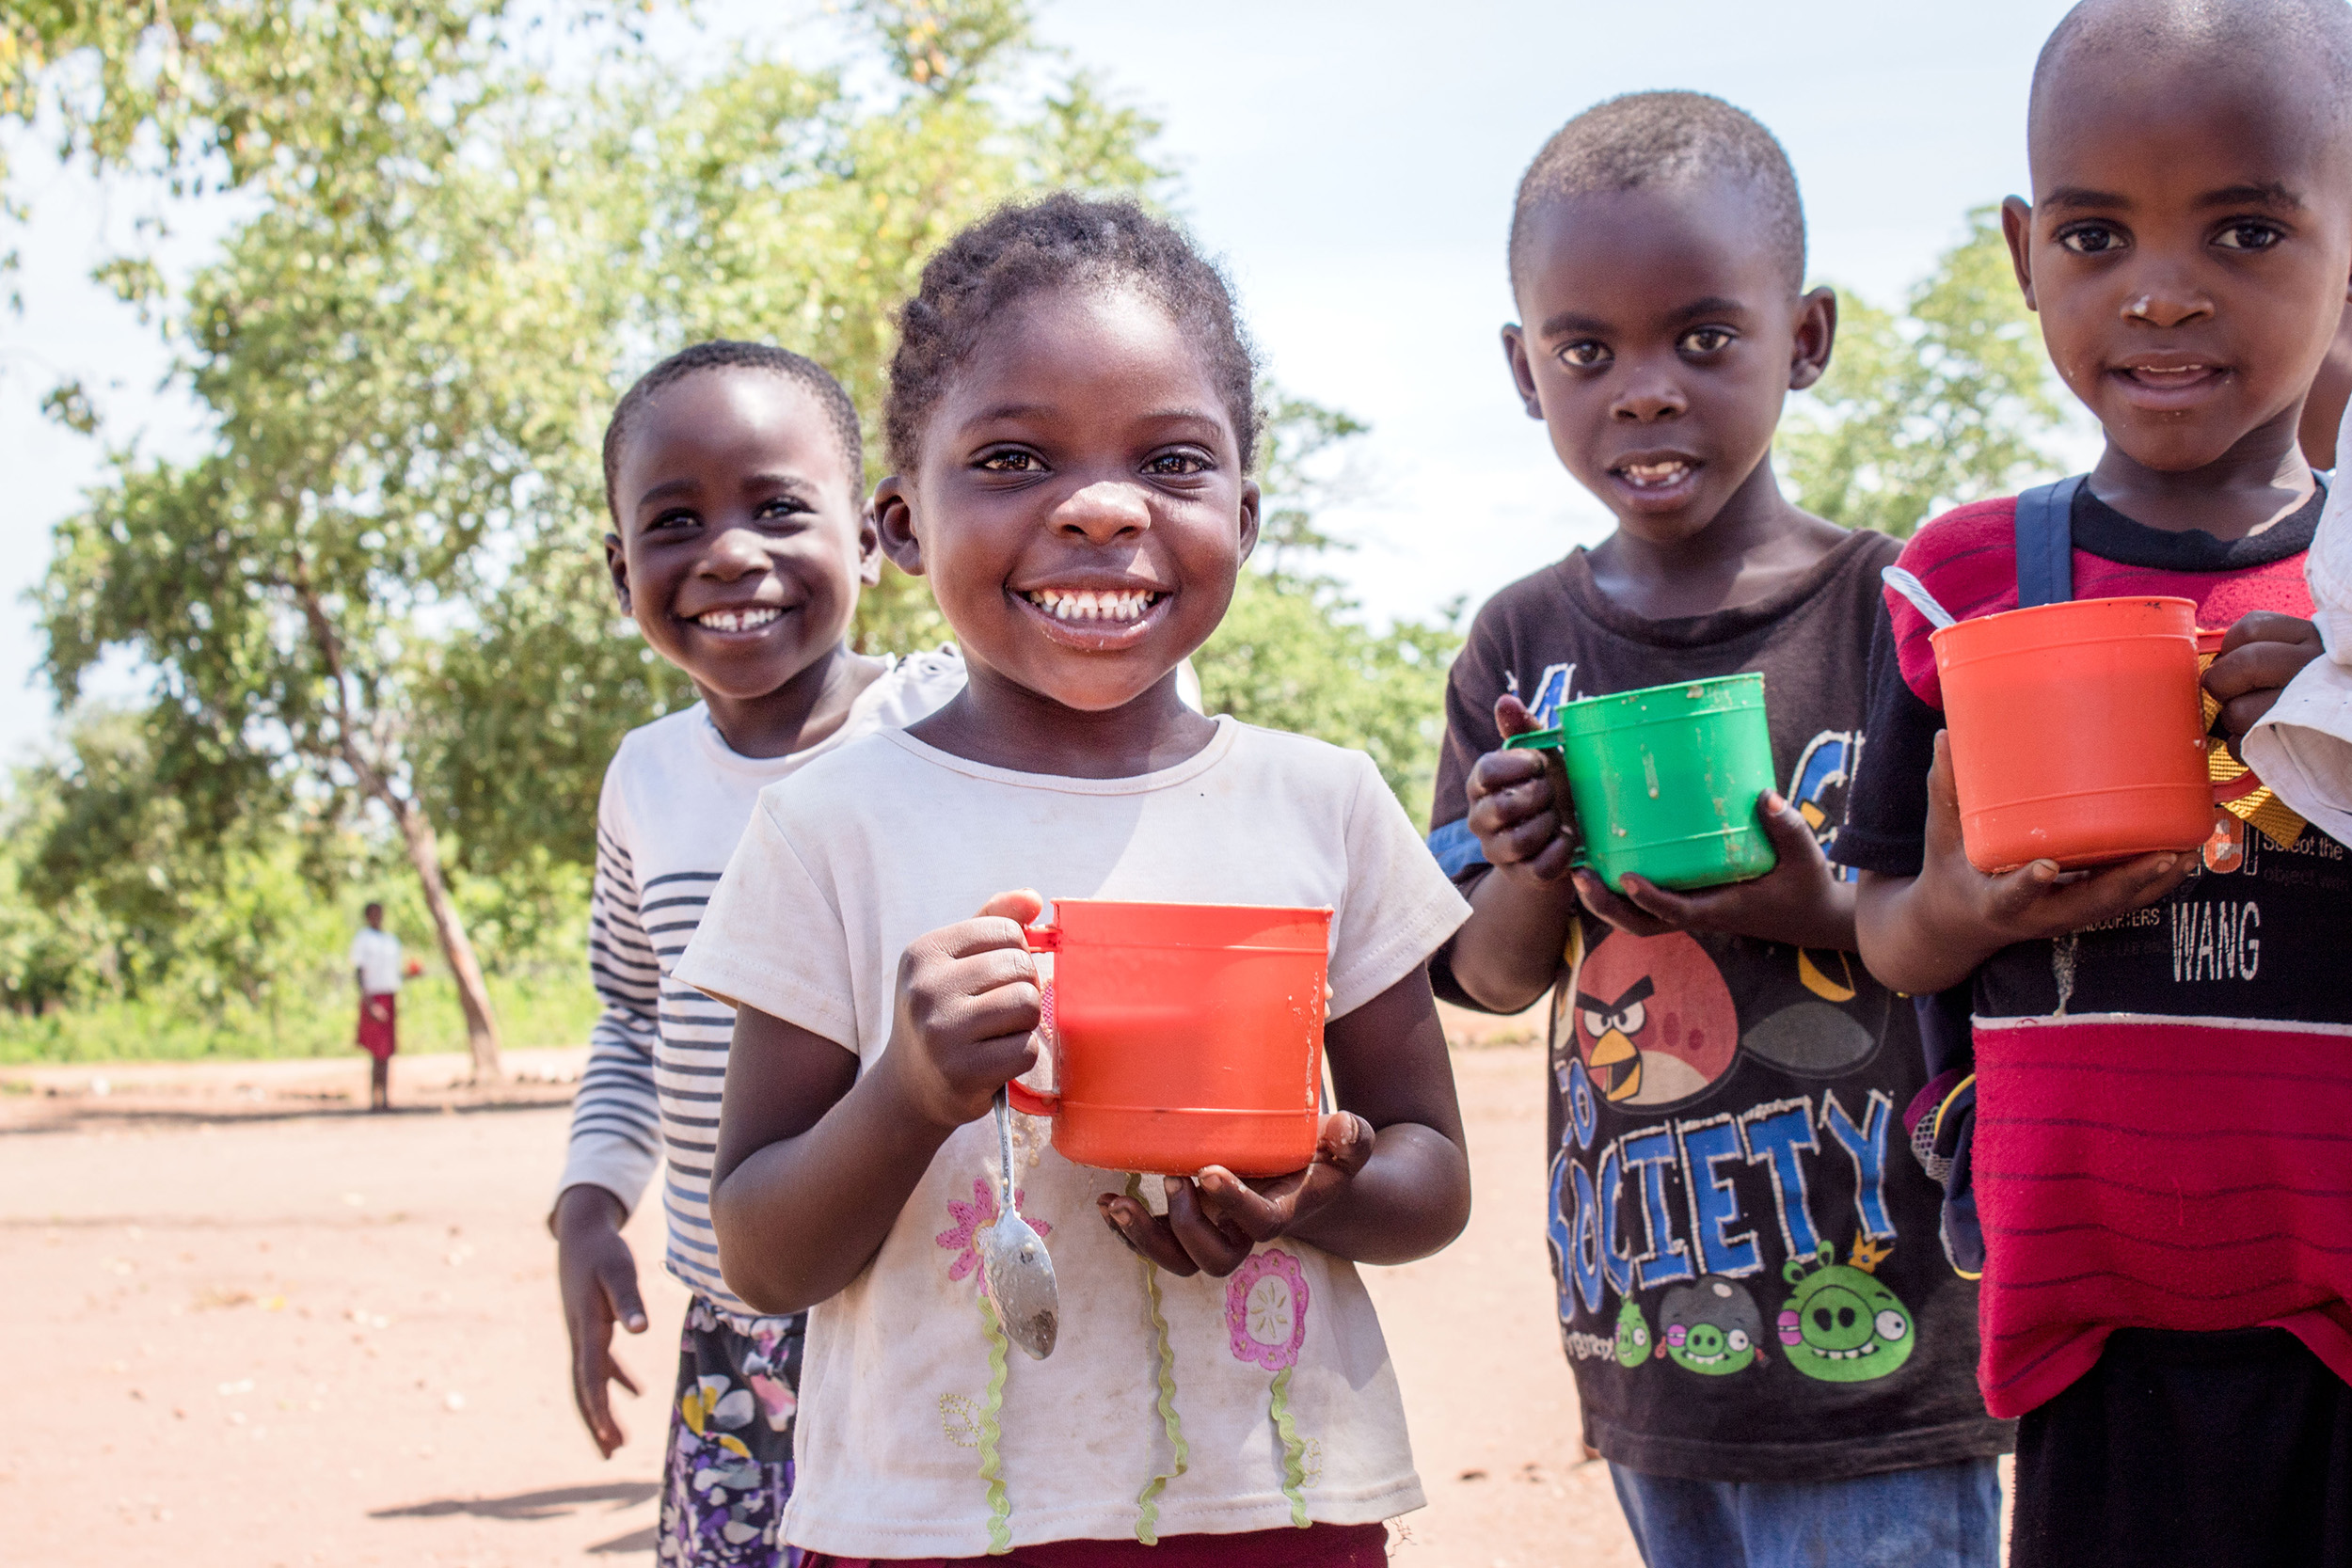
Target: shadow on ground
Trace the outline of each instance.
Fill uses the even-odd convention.
[[[69,1101],[22,1101],[20,1106],[0,1106],[0,1132],[28,1135],[149,1130],[182,1131],[206,1124],[213,1127],[326,1120],[378,1119],[395,1121],[412,1117],[452,1115],[462,1117],[539,1110],[569,1102],[575,1085],[530,1085],[501,1088],[498,1098],[465,1101],[439,1099],[395,1105],[389,1113],[371,1113],[363,1105],[319,1097],[277,1097],[254,1103],[145,1104],[85,1098]],[[286,1098],[309,1102],[285,1104]]]
[[[448,1498],[370,1512],[369,1517],[377,1519],[435,1518],[457,1515],[526,1522],[563,1516],[593,1504],[606,1504],[612,1512],[631,1507],[654,1497],[660,1489],[656,1482],[618,1482],[592,1485],[545,1489],[501,1497]],[[598,1545],[596,1552],[615,1552],[641,1549],[636,1537],[643,1535],[644,1547],[652,1544],[651,1528]]]

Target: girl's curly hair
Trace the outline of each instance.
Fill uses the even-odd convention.
[[[898,311],[899,342],[892,360],[884,411],[884,436],[894,469],[908,474],[916,465],[923,424],[944,393],[948,378],[971,356],[990,323],[1021,299],[1048,288],[1121,286],[1137,289],[1163,308],[1194,341],[1232,419],[1244,472],[1253,467],[1262,420],[1255,391],[1256,359],[1222,272],[1199,253],[1181,231],[1127,198],[1098,198],[1060,191],[1031,202],[1009,205],[962,230],[925,264],[917,291]]]

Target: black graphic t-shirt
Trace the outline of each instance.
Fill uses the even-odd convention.
[[[1562,1326],[1593,1443],[1613,1462],[1653,1474],[1715,1481],[1833,1480],[1992,1455],[2009,1447],[2009,1426],[1987,1416],[1976,1388],[1976,1289],[1947,1264],[1937,1231],[1941,1196],[1907,1148],[1901,1116],[1926,1081],[1912,1003],[1874,983],[1854,955],[1711,934],[1633,937],[1580,911],[1554,988],[1549,1035],[1549,1229]],[[1865,737],[1867,660],[1883,567],[1898,556],[1896,541],[1866,531],[1842,541],[1801,581],[1764,602],[1690,620],[1644,621],[1602,595],[1581,550],[1502,591],[1482,610],[1453,672],[1430,845],[1463,887],[1489,871],[1466,823],[1465,783],[1478,757],[1502,744],[1491,716],[1497,695],[1513,691],[1547,724],[1568,700],[1741,672],[1762,672],[1779,785],[1826,845],[1836,840]],[[1440,953],[1433,973],[1441,995],[1466,1003]]]

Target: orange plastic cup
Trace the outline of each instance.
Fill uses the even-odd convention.
[[[1975,868],[1993,875],[2044,858],[2071,869],[2121,861],[2148,852],[2196,849],[2213,832],[2215,803],[2200,696],[2199,641],[2193,602],[2173,596],[2073,600],[1967,620],[1931,634],[1944,698],[1965,851]]]
[[[1009,1085],[1013,1107],[1053,1120],[1052,1143],[1070,1161],[1098,1168],[1190,1176],[1214,1164],[1241,1176],[1273,1176],[1311,1164],[1317,1135],[1330,909],[1056,900],[1053,924],[1026,929],[1031,949],[1054,953],[1047,1030],[1057,1088],[1050,1094]]]

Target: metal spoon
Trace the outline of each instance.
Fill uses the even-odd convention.
[[[1956,620],[1931,594],[1915,575],[1898,566],[1890,565],[1881,571],[1882,580],[1911,603],[1937,629],[1956,625]]]
[[[1042,1360],[1054,1351],[1058,1328],[1058,1299],[1053,1262],[1039,1233],[1016,1212],[1009,1108],[1006,1090],[1000,1087],[993,1101],[999,1133],[1002,1173],[998,1196],[999,1218],[979,1236],[979,1249],[983,1276],[1007,1337],[1031,1357]]]

